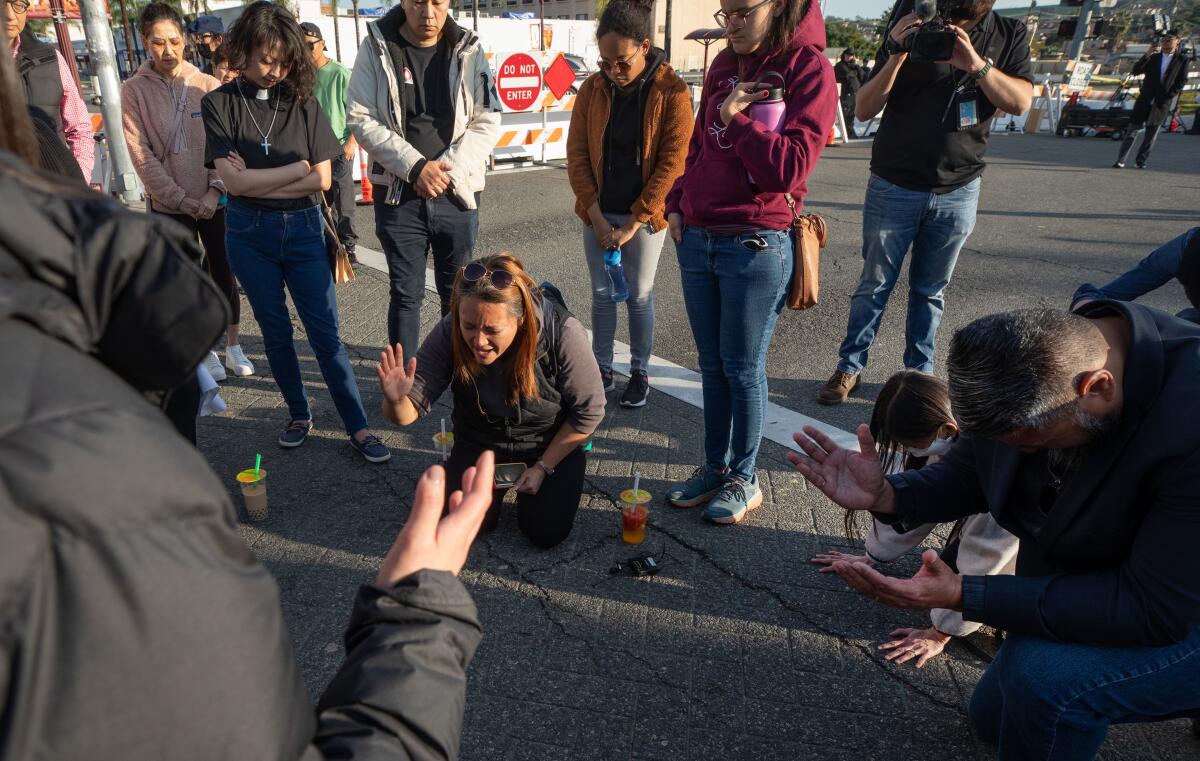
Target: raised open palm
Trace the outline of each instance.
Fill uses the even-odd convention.
[[[789,462],[811,483],[838,505],[850,510],[866,510],[877,509],[886,489],[886,483],[873,438],[867,425],[860,425],[857,432],[860,448],[858,452],[840,447],[831,438],[812,426],[805,426],[802,432],[794,433],[794,439],[808,457],[792,452],[788,453]]]
[[[407,365],[404,361],[404,353],[402,345],[398,343],[393,346],[388,345],[381,354],[380,361],[376,366],[376,372],[381,384],[381,390],[386,400],[391,403],[397,403],[405,399],[414,385],[417,365],[417,361],[415,356],[408,360]]]

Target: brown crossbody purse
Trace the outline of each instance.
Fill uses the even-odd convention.
[[[793,215],[792,233],[794,265],[792,278],[787,298],[787,308],[794,310],[804,310],[817,305],[819,298],[819,267],[820,249],[827,245],[827,225],[822,216],[813,213],[801,214],[797,211],[795,198],[790,194],[784,194]]]

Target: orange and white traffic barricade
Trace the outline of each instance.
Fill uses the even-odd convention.
[[[496,89],[503,108],[500,133],[492,155],[491,168],[495,170],[566,158],[566,141],[576,97],[576,84],[574,71],[558,51],[514,51],[491,53],[492,68],[496,79]]]

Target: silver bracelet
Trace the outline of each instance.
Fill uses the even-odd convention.
[[[549,467],[540,457],[536,464],[542,469],[547,476],[553,476],[555,472],[555,469]]]

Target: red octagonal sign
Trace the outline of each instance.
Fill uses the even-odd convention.
[[[536,101],[542,87],[542,78],[540,66],[530,55],[523,53],[515,53],[502,61],[497,78],[497,89],[502,102],[511,110],[522,111],[529,109]]]
[[[544,80],[546,86],[557,99],[561,99],[575,82],[576,76],[574,71],[566,60],[564,55],[560,53],[553,63],[546,69]]]

